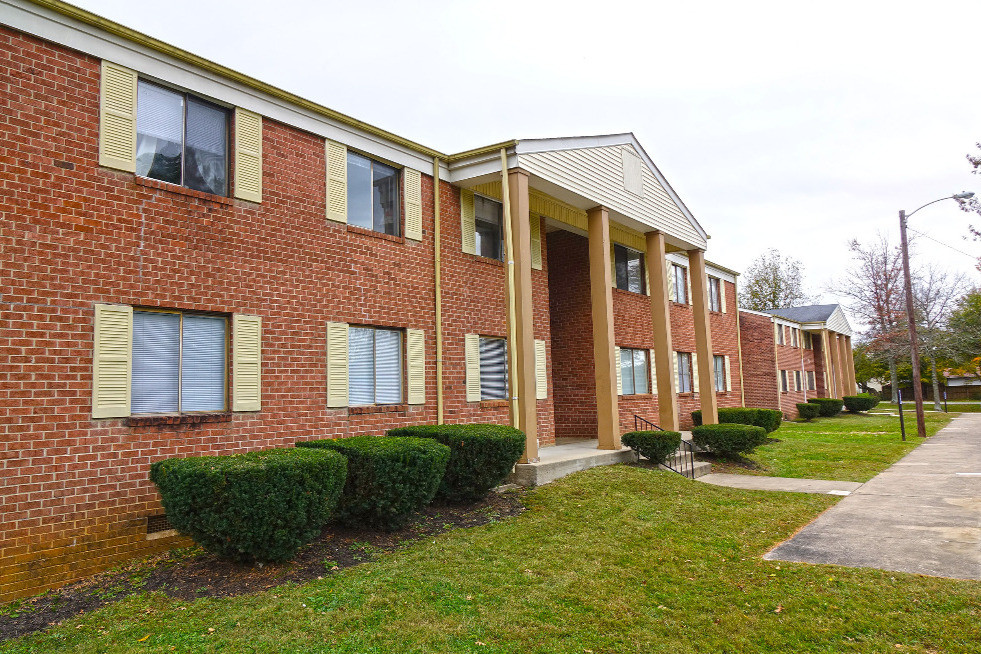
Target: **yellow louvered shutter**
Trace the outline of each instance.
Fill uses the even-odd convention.
[[[532,215],[530,223],[531,257],[531,265],[533,269],[542,270],[543,266],[542,249],[541,222],[541,217],[537,215]]]
[[[691,355],[692,379],[692,385],[693,393],[699,393],[699,381],[698,366],[697,353],[693,352]]]
[[[658,387],[655,360],[655,351],[653,348],[649,350],[649,370],[651,381],[651,391],[652,395],[658,395]]]
[[[692,292],[691,277],[691,268],[686,266],[685,270],[685,274],[687,297],[687,302],[689,305],[693,304]]]
[[[611,240],[610,247],[610,258],[611,280],[611,285],[613,288],[617,288],[616,261],[615,263],[615,245]]]
[[[326,145],[326,213],[328,219],[338,222],[347,223],[347,149],[345,145],[327,140]]]
[[[725,376],[725,392],[732,392],[732,384],[731,369],[730,358],[729,354],[724,356]]]
[[[468,402],[477,402],[481,401],[480,378],[480,343],[478,334],[465,334],[465,360],[466,382],[466,398]]]
[[[720,277],[719,282],[719,293],[721,309],[721,313],[727,313],[726,290],[726,281]]]
[[[235,149],[234,194],[236,198],[258,203],[262,201],[262,116],[239,108],[235,109]]]
[[[131,399],[132,347],[133,318],[132,307],[128,306],[97,304],[95,308],[95,330],[94,334],[92,418],[128,417],[130,413]]]
[[[666,271],[668,286],[668,299],[671,301],[677,301],[677,295],[676,282],[674,272],[674,264],[669,261],[666,264]]]
[[[476,254],[475,218],[474,193],[467,189],[461,189],[461,222],[462,248],[463,252],[470,254]]]
[[[621,348],[615,345],[614,350],[614,370],[616,377],[617,392],[618,396],[623,394],[622,372],[621,355]]]
[[[406,167],[403,172],[404,195],[405,201],[405,238],[413,240],[422,241],[421,176],[420,172]]]
[[[107,61],[103,61],[101,69],[99,164],[111,168],[135,173],[136,143],[137,82],[137,72]]]
[[[233,398],[232,411],[259,411],[261,407],[261,318],[257,316],[234,314],[232,320]]]
[[[425,370],[426,366],[425,351],[425,335],[423,330],[417,329],[406,329],[407,369],[407,402],[411,405],[425,404]]]
[[[327,323],[327,408],[338,408],[348,406],[349,373],[348,368],[348,323]]]
[[[536,399],[546,399],[548,386],[547,373],[546,346],[546,341],[535,339],[535,346],[536,382]]]

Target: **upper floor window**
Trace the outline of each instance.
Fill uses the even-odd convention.
[[[715,390],[718,392],[725,392],[730,389],[726,389],[726,377],[725,356],[717,355],[713,357],[715,382]]]
[[[399,237],[401,219],[399,185],[399,170],[348,150],[347,157],[347,194],[348,224]]]
[[[679,393],[689,393],[693,392],[693,383],[692,354],[685,352],[677,352],[678,390]]]
[[[721,312],[722,308],[721,301],[721,292],[720,288],[721,282],[719,278],[708,276],[709,306],[710,311]]]
[[[349,375],[349,406],[359,406],[382,404],[399,404],[403,402],[402,331],[397,330],[350,326],[348,335],[349,359],[348,367]]]
[[[503,203],[477,195],[474,196],[475,234],[476,255],[499,260],[503,260]]]
[[[618,289],[639,293],[645,293],[645,274],[643,254],[621,245],[614,245],[614,260],[616,275],[616,285]]]
[[[791,328],[791,345],[794,347],[799,347],[799,330],[796,328]]]
[[[620,348],[620,369],[622,388],[622,394],[626,395],[639,394],[647,394],[649,390],[649,354],[647,350],[641,349]]]
[[[678,264],[672,264],[672,270],[675,292],[675,301],[684,304],[688,304],[688,291],[687,276],[688,272],[686,267]]]
[[[786,345],[785,332],[785,326],[777,324],[776,328],[777,342],[778,345]]]
[[[228,111],[187,93],[177,92],[139,79],[137,95],[137,129],[136,174],[142,176],[217,195],[227,195],[228,145]]]
[[[479,337],[479,366],[480,400],[502,400],[507,399],[508,390],[507,367],[507,354],[506,339],[501,338]]]
[[[176,311],[149,311],[133,310],[131,410],[132,414],[174,414],[188,412],[218,412],[226,410],[226,383],[227,319],[222,316],[187,313]]]
[[[806,349],[813,349],[812,333],[804,331],[803,334],[803,347]]]

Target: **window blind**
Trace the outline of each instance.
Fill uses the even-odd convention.
[[[367,328],[360,328],[351,326],[349,330],[349,346],[348,351],[349,369],[349,406],[359,406],[375,404],[375,387],[374,372],[375,368],[374,351],[374,330]]]
[[[633,362],[634,392],[637,394],[644,394],[648,393],[648,376],[647,351],[640,349],[635,349],[630,351],[632,352]]]
[[[185,315],[182,322],[181,393],[181,411],[223,411],[226,407],[226,320],[222,317]]]
[[[156,413],[175,413],[179,411],[180,322],[180,314],[170,313],[133,311],[133,344],[131,412],[135,414]]]
[[[400,331],[388,330],[373,330],[375,338],[375,404],[396,404],[401,403],[403,399],[401,366],[402,356],[402,335]]]
[[[507,376],[506,353],[506,343],[505,339],[487,338],[480,338],[480,378],[481,400],[507,399]]]

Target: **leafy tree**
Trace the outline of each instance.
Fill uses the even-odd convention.
[[[948,320],[947,329],[949,347],[959,369],[970,374],[976,374],[976,366],[973,361],[981,355],[981,289],[973,289],[961,297],[957,302]]]
[[[932,385],[935,410],[940,411],[940,400],[938,360],[949,358],[952,348],[952,334],[947,331],[948,323],[966,287],[966,281],[963,275],[947,273],[932,264],[921,270],[913,284],[914,300],[919,341],[924,358],[929,365],[930,380]]]
[[[747,309],[759,311],[783,307],[809,304],[812,300],[803,289],[803,268],[800,262],[793,258],[783,256],[777,249],[771,249],[756,258],[742,276],[739,298],[740,306]]]
[[[871,349],[869,343],[860,343],[853,349],[853,357],[855,369],[856,383],[865,391],[869,391],[869,382],[874,380],[882,382],[889,377],[889,368],[887,363]]]

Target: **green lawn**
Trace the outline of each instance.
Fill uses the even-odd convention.
[[[760,556],[838,500],[829,496],[732,490],[689,481],[674,474],[636,467],[614,466],[582,472],[530,493],[528,513],[491,525],[447,533],[306,585],[278,587],[254,596],[184,602],[153,593],[131,597],[42,633],[0,645],[1,652],[356,652],[603,653],[636,652],[706,653],[975,652],[981,639],[981,583],[921,577],[899,573],[763,561]]]
[[[818,418],[810,422],[785,422],[771,436],[781,441],[762,446],[746,457],[757,464],[758,470],[713,461],[713,471],[785,477],[865,482],[899,459],[923,441],[915,436],[916,429],[915,416],[906,414],[907,442],[901,440],[898,418],[884,415],[853,415],[844,413],[832,418]],[[926,417],[927,433],[932,436],[956,414],[928,413]]]

